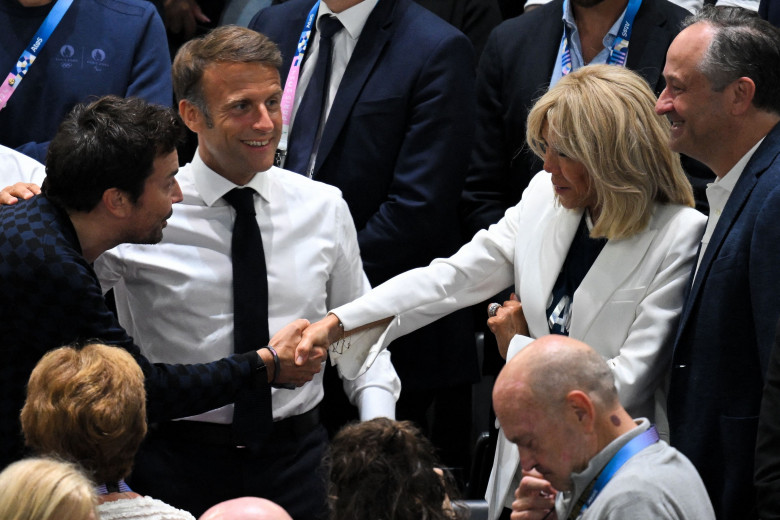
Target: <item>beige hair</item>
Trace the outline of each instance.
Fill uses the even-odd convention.
[[[679,156],[668,148],[669,124],[654,111],[656,98],[643,78],[626,68],[608,65],[590,65],[568,74],[536,102],[528,117],[526,141],[533,152],[543,159],[545,147],[550,146],[557,152],[583,164],[589,173],[600,214],[591,232],[591,236],[612,239],[628,238],[645,229],[651,217],[654,202],[694,206],[692,189],[681,167]],[[542,133],[546,124],[548,133],[546,142]]]
[[[27,399],[21,413],[21,422],[26,444],[40,453],[78,462],[89,472],[98,483],[115,482],[127,476],[131,471],[133,460],[147,429],[144,380],[142,370],[128,352],[120,348],[98,344],[90,344],[80,348],[67,346],[48,352],[38,363],[30,376]]]
[[[0,473],[0,517],[4,520],[85,520],[98,518],[96,510],[97,498],[91,482],[75,465],[46,458],[31,458],[13,463]]]

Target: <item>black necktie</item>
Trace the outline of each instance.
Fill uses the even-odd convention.
[[[222,197],[237,211],[232,235],[231,248],[233,274],[234,324],[234,349],[236,353],[250,352],[267,345],[269,340],[268,319],[268,291],[266,267],[262,241],[254,207],[254,191],[250,188],[235,188]],[[272,425],[271,391],[265,374],[258,377],[260,384],[253,388],[244,387],[237,395],[234,410],[233,429],[237,444],[247,446],[256,450],[269,433]]]
[[[308,174],[307,169],[314,150],[316,138],[324,121],[323,115],[331,70],[332,38],[343,26],[337,18],[330,16],[323,16],[319,21],[319,47],[317,59],[314,70],[295,116],[289,141],[286,161],[284,167],[289,170],[303,174]]]

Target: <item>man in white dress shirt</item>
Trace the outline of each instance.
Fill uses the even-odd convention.
[[[198,363],[233,351],[233,303],[231,238],[236,212],[221,197],[234,188],[245,186],[254,190],[254,203],[267,266],[269,327],[271,334],[295,318],[320,319],[332,306],[352,300],[369,288],[360,259],[356,234],[347,206],[337,189],[272,166],[281,128],[280,103],[282,92],[278,71],[280,56],[276,45],[256,32],[236,27],[223,27],[184,45],[175,59],[174,82],[181,116],[187,126],[198,134],[198,151],[192,163],[181,168],[178,178],[185,199],[175,207],[161,243],[154,247],[120,247],[106,253],[95,265],[105,289],[114,288],[119,316],[129,333],[146,347],[145,354],[155,361]],[[325,510],[324,480],[318,472],[327,437],[319,421],[317,405],[324,395],[320,373],[311,383],[295,390],[272,388],[273,430],[258,453],[236,446],[231,436],[232,404],[190,419],[154,425],[138,457],[130,486],[142,493],[146,491],[197,516],[219,501],[247,495],[266,497],[283,506],[295,520],[322,518]],[[362,377],[343,383],[350,400],[359,407],[362,419],[384,416],[393,417],[400,384],[387,354]]]

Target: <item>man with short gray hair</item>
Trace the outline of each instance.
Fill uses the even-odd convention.
[[[711,211],[675,342],[668,402],[671,444],[687,456],[700,472],[719,518],[757,519],[755,488],[753,484],[754,454],[759,411],[775,326],[780,316],[780,270],[776,269],[780,253],[780,61],[780,31],[754,13],[740,8],[705,7],[671,43],[664,71],[667,86],[658,100],[656,110],[671,122],[670,147],[703,162],[718,176],[706,189]]]
[[[620,404],[612,372],[604,359],[586,344],[562,335],[547,335],[531,343],[508,362],[495,383],[493,397],[497,417],[508,439],[517,445],[524,474],[515,495],[512,518],[648,519],[714,519],[714,514],[702,482],[691,463],[683,455],[660,440],[656,429],[645,417],[634,421]]]

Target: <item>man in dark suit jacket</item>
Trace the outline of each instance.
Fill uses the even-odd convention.
[[[507,209],[518,202],[531,177],[541,169],[541,163],[525,145],[526,117],[535,100],[548,89],[559,52],[564,26],[562,19],[563,0],[555,0],[514,19],[506,20],[492,32],[481,58],[477,78],[477,131],[462,206],[465,229],[469,236],[499,220]],[[642,75],[656,92],[660,93],[664,85],[661,74],[667,48],[677,33],[688,11],[665,0],[643,0],[636,16],[631,36],[626,66]],[[571,0],[573,13],[578,25],[585,25],[584,16],[589,24],[599,23],[604,29],[595,38],[600,44],[608,30],[622,15],[628,0],[605,0],[586,7],[576,0]]]
[[[763,520],[775,520],[780,519],[780,459],[780,320],[778,326],[766,374],[759,419],[755,461],[755,480],[757,496],[759,517]]]
[[[364,269],[373,286],[411,268],[427,265],[434,258],[452,254],[462,242],[457,222],[457,208],[473,138],[474,116],[474,56],[471,44],[463,34],[411,0],[378,0],[367,18],[342,77],[325,124],[311,177],[340,188],[355,222]],[[423,419],[426,406],[436,394],[455,395],[454,386],[460,390],[458,420],[463,425],[464,405],[468,412],[471,383],[478,377],[473,331],[468,311],[451,315],[392,344],[392,360],[404,387],[396,409],[399,418]],[[284,84],[313,0],[292,0],[262,10],[249,25],[278,43],[284,58],[280,71]],[[362,0],[323,0],[320,13],[327,7],[339,15],[360,4]],[[314,24],[308,47],[319,37]],[[468,424],[459,428],[467,442]],[[444,439],[456,437],[451,429],[443,434]],[[467,444],[453,451],[468,452]]]
[[[672,444],[685,454],[699,470],[719,519],[757,519],[756,492],[753,482],[754,452],[762,389],[780,309],[780,225],[780,31],[754,13],[740,8],[704,8],[670,45],[664,71],[667,86],[658,100],[657,111],[671,121],[670,148],[703,161],[719,178],[706,189],[711,209],[690,291],[683,309],[674,349],[668,405]]]

